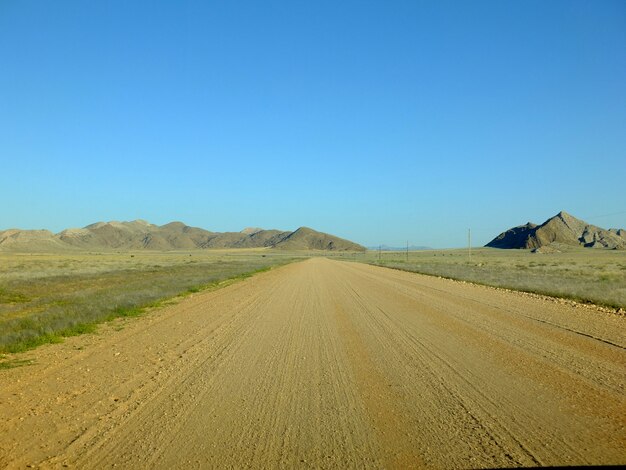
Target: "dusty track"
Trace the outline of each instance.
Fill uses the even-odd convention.
[[[30,352],[37,364],[0,372],[0,467],[19,468],[25,466],[99,468],[117,465],[124,468],[219,467],[428,467],[443,468],[626,463],[626,320],[622,317],[460,283],[357,264],[315,259],[277,269],[215,292],[199,294],[128,324],[123,330],[76,338]]]

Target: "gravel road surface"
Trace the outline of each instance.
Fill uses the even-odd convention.
[[[626,317],[521,294],[365,265],[317,258],[282,267],[213,292],[199,293],[138,319],[113,322],[96,334],[70,338],[62,344],[44,346],[19,357],[34,359],[33,365],[0,371],[0,467],[157,468],[468,468],[553,465],[626,464]]]

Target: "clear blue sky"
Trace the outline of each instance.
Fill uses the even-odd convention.
[[[360,1],[281,2],[265,1],[63,1],[0,0],[0,228],[47,228],[55,231],[99,221],[143,218],[159,225],[174,220],[216,231],[236,231],[248,226],[289,229],[305,225],[365,244],[463,246],[471,226],[475,244],[484,244],[503,230],[530,220],[539,223],[563,209],[598,226],[626,226],[626,1],[490,1],[486,2]]]

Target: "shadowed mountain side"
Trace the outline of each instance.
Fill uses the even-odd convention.
[[[530,222],[526,224],[512,228],[502,233],[486,245],[487,247],[502,248],[514,248],[525,247],[526,241],[531,235],[533,230],[538,226]]]
[[[626,232],[622,229],[616,229],[606,230],[578,219],[565,212],[561,211],[555,216],[538,226],[529,222],[525,225],[512,228],[500,234],[485,246],[497,248],[517,248],[536,249],[554,244],[558,244],[593,248],[622,249],[626,248]]]
[[[288,231],[272,230],[260,230],[250,234],[235,247],[241,248],[256,247],[262,246],[265,247],[271,247],[275,246],[286,238],[286,237],[292,233]]]
[[[240,232],[212,232],[200,228],[188,226],[181,222],[173,222],[159,226],[140,220],[129,222],[99,222],[80,229],[67,229],[57,234],[44,230],[21,230],[15,229],[0,231],[0,250],[5,251],[35,252],[88,250],[92,251],[109,250],[140,250],[144,249],[160,251],[205,249],[256,248],[268,247],[295,250],[365,250],[359,245],[324,233],[302,228],[294,232],[276,230],[246,229]]]

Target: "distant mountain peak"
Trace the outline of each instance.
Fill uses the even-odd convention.
[[[298,228],[292,233],[297,234],[317,233],[321,233],[322,232],[318,232],[311,228],[304,226],[302,226]]]
[[[274,247],[288,250],[315,250],[338,251],[365,251],[365,247],[344,239],[303,226],[294,231],[289,234],[278,244]]]
[[[263,229],[262,228],[254,227],[247,227],[240,231],[240,233],[250,235],[263,231]]]
[[[525,225],[512,228],[500,234],[485,246],[497,248],[518,248],[535,249],[555,243],[559,244],[597,248],[620,249],[626,248],[626,241],[618,230],[606,230],[579,219],[564,211],[560,212],[547,220],[542,224],[538,226],[530,222]]]
[[[183,228],[188,226],[182,222],[178,221],[174,221],[170,222],[159,227],[162,228]]]

